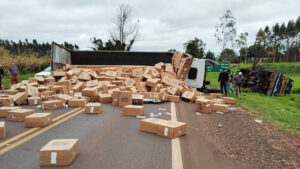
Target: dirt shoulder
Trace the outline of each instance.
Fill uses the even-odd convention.
[[[188,123],[188,135],[181,137],[182,151],[188,151],[188,153],[183,153],[183,157],[185,168],[259,168],[300,168],[300,139],[295,135],[285,132],[277,130],[269,124],[264,122],[261,124],[254,121],[255,117],[246,111],[239,108],[237,112],[226,113],[222,115],[214,113],[208,114],[203,114],[200,116],[195,115],[194,104],[180,102],[176,107],[178,120]],[[218,127],[220,123],[223,127]]]

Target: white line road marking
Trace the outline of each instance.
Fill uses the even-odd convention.
[[[179,138],[176,138],[171,140],[172,146],[172,169],[183,169],[182,156],[181,151],[181,147]],[[171,102],[171,121],[177,121],[176,110],[175,103],[173,102]]]

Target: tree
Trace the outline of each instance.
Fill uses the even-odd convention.
[[[215,54],[209,50],[205,55],[205,59],[215,60]]]
[[[185,52],[191,55],[196,58],[200,58],[199,59],[203,58],[205,53],[204,54],[206,44],[200,39],[196,37],[195,36],[194,40],[189,40],[188,42],[184,43],[184,47],[186,51]]]
[[[247,39],[248,33],[246,32],[244,33],[242,33],[240,34],[238,39],[236,39],[236,42],[237,46],[240,50],[239,64],[238,66],[239,70],[240,68],[241,57],[244,56],[244,55],[241,54],[244,54],[241,49],[243,48],[247,48],[248,44],[247,46]],[[244,51],[246,51],[245,54],[245,63],[246,65],[247,59],[247,50]]]
[[[234,51],[234,50],[226,48],[227,49],[225,49],[221,52],[220,59],[222,61],[236,62],[237,57]]]
[[[266,54],[265,48],[266,42],[266,36],[265,32],[261,29],[257,33],[255,42],[254,47],[254,57],[252,66],[252,70],[255,70],[256,69],[256,65],[258,64],[262,57],[263,58],[264,58]]]
[[[174,53],[178,50],[175,49],[169,49],[168,52]]]
[[[231,47],[233,48],[235,44],[234,45],[234,40],[236,36],[236,20],[230,10],[227,10],[224,15],[220,17],[220,23],[216,25],[216,31],[215,36],[217,40],[217,44],[221,44],[222,46],[222,51],[224,51],[226,52],[225,48],[227,48],[229,42],[231,43]],[[225,57],[224,60],[227,60],[227,53],[225,53]]]
[[[139,26],[138,28],[139,19],[136,23],[132,22],[132,9],[129,5],[121,4],[119,7],[119,11],[114,21],[114,26],[115,28],[110,32],[111,40],[116,44],[120,44],[120,50],[129,51],[131,50],[132,46],[136,41],[138,37],[139,33]]]

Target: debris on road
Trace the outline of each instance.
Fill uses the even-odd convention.
[[[202,114],[200,112],[196,112],[196,115],[199,116]]]
[[[220,128],[222,128],[223,127],[221,123],[219,123],[218,126]]]
[[[146,116],[136,116],[136,118],[141,119],[146,119]]]
[[[258,119],[255,120],[256,122],[261,124],[263,121]]]
[[[217,114],[219,114],[223,115],[224,113],[225,112],[216,111]]]

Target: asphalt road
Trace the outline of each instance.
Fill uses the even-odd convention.
[[[248,112],[242,111],[227,113],[223,115],[212,113],[207,115],[203,114],[200,116],[195,115],[194,104],[188,103],[181,101],[180,103],[148,104],[144,104],[146,117],[152,112],[156,114],[162,112],[162,119],[174,120],[174,115],[170,116],[165,114],[164,111],[160,111],[159,108],[167,109],[167,112],[176,112],[176,119],[187,123],[188,127],[187,134],[177,139],[170,139],[162,137],[149,133],[143,132],[139,130],[139,121],[141,120],[134,117],[122,116],[122,108],[106,104],[102,105],[102,113],[98,115],[85,114],[81,108],[71,109],[64,109],[47,112],[52,112],[54,116],[55,122],[48,126],[41,128],[25,128],[23,122],[16,122],[6,121],[7,131],[7,138],[0,140],[0,169],[36,169],[41,168],[39,165],[39,150],[52,139],[71,138],[79,138],[79,155],[70,166],[58,168],[83,169],[185,169],[221,169],[262,168],[297,168],[300,163],[299,159],[300,153],[300,143],[299,139],[287,134],[270,129],[268,125],[256,123]],[[31,108],[36,109],[36,112],[46,112],[34,107],[24,106],[24,108]],[[220,122],[224,126],[221,128],[217,127]],[[0,119],[2,122],[6,119]]]

